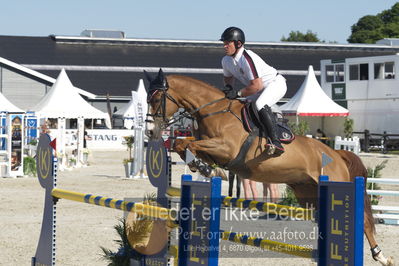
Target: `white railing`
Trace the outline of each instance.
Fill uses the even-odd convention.
[[[343,149],[344,150],[348,150],[354,152],[355,154],[359,154],[360,152],[360,141],[358,137],[356,136],[355,136],[352,138],[344,138],[343,140],[341,136],[337,136],[335,137],[334,148],[335,150],[339,150]]]
[[[372,217],[379,219],[384,219],[386,224],[399,224],[399,206],[388,206],[376,205],[372,205],[372,210],[380,212],[381,213],[374,213]],[[399,191],[389,190],[375,190],[371,189],[367,190],[367,194],[372,196],[399,196]],[[394,179],[372,178],[368,178],[366,182],[371,183],[388,184],[399,185],[399,179]]]

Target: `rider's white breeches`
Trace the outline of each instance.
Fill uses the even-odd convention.
[[[255,100],[256,98],[256,106],[258,111],[264,107],[266,104],[270,107],[278,102],[285,94],[287,90],[287,87],[285,78],[281,75],[277,75],[274,81],[268,84],[268,85],[260,94],[251,95],[255,97],[253,97],[249,96],[248,98]]]

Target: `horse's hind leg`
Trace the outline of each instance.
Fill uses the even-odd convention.
[[[371,248],[372,258],[373,256],[374,260],[378,261],[383,265],[389,266],[394,264],[393,258],[391,257],[386,258],[383,254],[377,243],[375,239],[375,230],[374,219],[372,215],[371,206],[370,200],[367,194],[365,193],[364,217],[364,232]]]
[[[314,181],[314,183],[304,184],[289,184],[289,185],[292,189],[300,205],[305,208],[316,208],[318,200],[317,195],[317,185]]]

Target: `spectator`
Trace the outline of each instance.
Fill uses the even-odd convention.
[[[319,139],[322,143],[327,144],[327,141],[325,133],[320,129],[317,129],[316,135],[316,139]]]
[[[279,198],[280,198],[278,187],[278,184],[264,182],[263,185],[263,201],[265,202],[267,201],[268,193],[269,191],[270,193],[270,202],[275,203],[277,203]]]
[[[233,195],[234,179],[236,179],[236,197],[239,198],[240,198],[241,180],[238,175],[233,174],[235,173],[229,172],[228,181],[229,179],[229,186],[228,193],[229,197],[232,197]]]

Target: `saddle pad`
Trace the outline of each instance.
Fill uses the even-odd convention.
[[[241,111],[243,120],[242,119],[243,125],[244,127],[247,132],[252,132],[256,128],[258,128],[258,136],[261,136],[259,135],[265,136],[266,134],[264,131],[262,134],[261,129],[262,128],[260,125],[257,116],[252,113],[255,112],[251,109],[250,104],[245,104]],[[278,132],[277,133],[281,142],[285,143],[289,143],[293,141],[295,138],[295,136],[291,130],[287,123],[288,119],[279,118],[277,114],[278,113],[274,113],[277,123],[277,128]],[[253,118],[256,117],[255,119]]]

